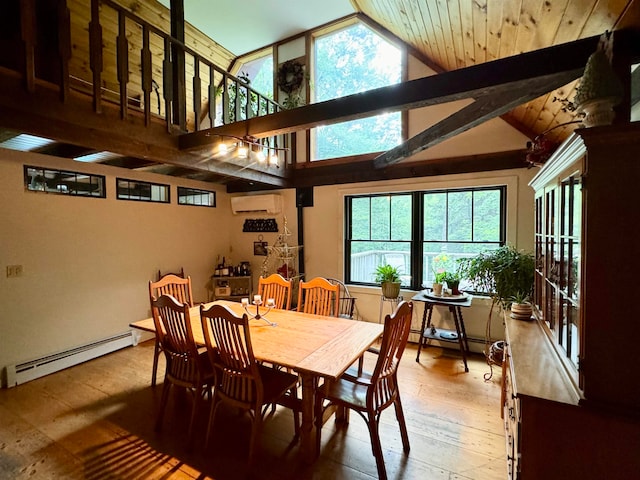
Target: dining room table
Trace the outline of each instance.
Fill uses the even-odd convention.
[[[269,363],[293,370],[300,376],[302,388],[301,409],[300,449],[303,459],[308,463],[315,461],[319,454],[319,444],[314,418],[316,393],[321,379],[336,380],[356,362],[372,344],[379,339],[383,331],[383,325],[379,324],[336,317],[310,314],[289,310],[271,309],[225,300],[220,300],[203,304],[208,308],[214,304],[225,305],[238,316],[247,313],[250,319],[250,335],[255,358],[260,361]],[[195,341],[200,345],[205,345],[200,316],[200,305],[190,308],[189,312]],[[130,323],[131,328],[156,333],[153,317]],[[258,312],[256,308],[260,308],[259,318],[254,318]]]

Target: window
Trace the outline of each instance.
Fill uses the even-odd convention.
[[[179,186],[177,189],[178,195],[178,204],[185,205],[191,205],[212,207],[216,207],[216,199],[215,192]]]
[[[314,101],[320,102],[394,84],[401,83],[402,74],[402,52],[362,23],[358,23],[316,38],[314,45],[315,50],[314,65]],[[393,112],[363,119],[320,127],[313,129],[313,160],[320,160],[388,150],[400,144],[402,140],[401,117],[400,112]]]
[[[149,201],[152,202],[169,203],[169,185],[160,184],[117,178],[116,180],[117,198],[121,200]]]
[[[67,195],[106,198],[105,185],[105,176],[93,175],[78,172],[58,170],[31,166],[24,166],[24,177],[25,187],[28,191],[32,191]]]
[[[435,270],[439,268],[454,269],[458,258],[473,256],[477,253],[504,245],[506,233],[505,222],[506,186],[458,189],[358,196],[348,196],[345,200],[346,223],[345,254],[345,277],[349,283],[374,284],[374,271],[379,264],[387,263],[399,268],[403,287],[417,290],[433,282]]]

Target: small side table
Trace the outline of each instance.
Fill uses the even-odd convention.
[[[391,312],[393,312],[400,302],[404,300],[402,294],[395,298],[388,298],[381,294],[380,302],[379,319],[379,323],[381,323],[383,319],[383,308],[384,304],[388,302],[391,307]]]
[[[444,297],[439,298],[431,295],[424,291],[415,295],[411,300],[423,302],[425,305],[422,322],[420,330],[420,337],[416,361],[419,362],[420,355],[422,348],[428,346],[429,340],[436,340],[444,342],[458,343],[466,372],[468,372],[467,355],[470,352],[467,337],[464,321],[462,314],[462,307],[470,307],[472,302],[472,296],[468,294],[465,298],[459,299],[448,299]],[[446,306],[453,315],[455,330],[440,329],[432,325],[431,321],[434,306]]]

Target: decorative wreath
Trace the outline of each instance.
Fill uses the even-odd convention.
[[[286,94],[290,94],[299,90],[304,79],[304,67],[298,60],[288,60],[281,65],[278,70],[278,80],[277,80],[279,88]]]

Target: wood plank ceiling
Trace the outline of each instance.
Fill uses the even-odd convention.
[[[429,61],[431,66],[439,71],[451,71],[589,37],[622,28],[640,28],[640,0],[509,0],[501,1],[479,0],[351,0],[356,9],[384,27],[413,48]],[[504,119],[532,138],[554,126],[572,120],[573,116],[563,111],[560,103],[553,98],[572,98],[577,81],[518,106],[504,115]],[[558,141],[564,138],[576,127],[572,125],[551,131],[550,136]]]

